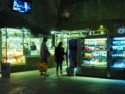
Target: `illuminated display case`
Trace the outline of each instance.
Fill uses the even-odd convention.
[[[40,45],[42,41],[42,38],[31,38],[31,45],[33,41],[36,46],[36,49],[32,50],[31,51],[31,46],[30,44],[31,55],[38,55],[36,56],[40,55]]]
[[[30,45],[29,48],[31,51],[31,56],[39,56],[40,54],[40,46],[42,42],[44,36],[40,37],[31,37],[30,41]],[[52,38],[50,36],[46,36],[48,37],[47,44],[46,42],[48,49],[51,53],[52,55],[54,52],[54,48],[52,48]],[[34,50],[31,49],[32,44],[34,41],[35,46],[36,44],[36,49]]]
[[[55,35],[55,45],[56,47],[61,40],[62,42],[62,33],[60,32],[56,32]]]
[[[98,36],[88,36],[85,38],[81,38],[80,37],[80,42],[78,45],[77,42],[79,42],[79,41],[75,42],[75,40],[79,39],[77,37],[74,41],[73,39],[68,40],[68,67],[77,67],[77,73],[78,75],[89,76],[99,77],[116,78],[125,78],[124,73],[125,75],[125,36],[123,35],[105,35],[100,35]],[[79,61],[76,63],[76,60],[78,60],[80,59],[80,63]],[[71,45],[75,45],[74,47]],[[80,46],[80,50],[79,48]]]
[[[110,68],[113,69],[125,69],[125,37],[120,37],[116,36],[118,37],[113,36],[115,37],[110,37],[110,41],[109,46],[110,44],[109,48],[110,46]]]
[[[31,55],[30,44],[31,46],[31,33],[27,30],[24,29],[23,32],[24,30],[23,35],[23,54],[26,55]]]
[[[54,55],[54,52],[55,48],[52,44],[52,38],[53,37],[49,36],[46,44],[47,44],[48,50],[50,51],[51,55]]]
[[[3,29],[1,29],[2,35],[2,62],[7,62],[11,64],[18,64],[25,63],[25,56],[23,54],[23,32],[19,29],[5,28]]]
[[[63,42],[63,46],[66,51],[68,45],[67,44],[67,39],[70,38],[83,38],[87,36],[87,32],[89,31],[85,30],[71,30],[73,31],[69,30],[63,30],[60,32],[56,32],[55,35],[55,43],[56,47],[57,45],[61,40]]]
[[[40,48],[41,43],[44,36],[43,35],[41,36],[37,36],[37,37],[32,35],[29,29],[23,28],[19,29],[15,28],[1,28],[0,31],[1,31],[2,39],[1,38],[2,44],[1,54],[2,59],[2,63],[10,63],[11,67],[11,72],[15,72],[27,70],[37,69],[38,66],[36,62],[39,62]],[[33,42],[34,42],[36,46],[36,49],[35,47],[31,47],[32,43]],[[50,43],[49,40],[47,44],[50,46]],[[51,39],[50,40],[51,42]]]
[[[82,49],[81,53],[82,51],[81,56],[82,54],[81,58],[82,58],[81,66],[97,67],[101,67],[106,68],[107,66],[107,38],[85,38],[82,43],[82,47],[80,48]]]

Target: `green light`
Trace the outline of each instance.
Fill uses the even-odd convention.
[[[104,30],[104,26],[102,25],[100,25],[99,30]]]
[[[55,31],[51,31],[52,36],[54,33],[55,35]]]

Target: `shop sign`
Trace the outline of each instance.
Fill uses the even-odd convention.
[[[117,29],[117,33],[120,34],[125,34],[125,26],[121,27],[120,27]]]

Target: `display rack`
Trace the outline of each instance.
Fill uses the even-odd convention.
[[[31,38],[31,43],[34,42],[36,46],[36,50],[31,50],[31,54],[32,55],[39,55],[40,53],[40,45],[42,41],[42,38],[33,38],[35,37]],[[30,44],[30,49],[31,49],[31,45]]]
[[[55,35],[55,45],[57,45],[61,40],[63,42],[63,46],[66,51],[67,47],[67,39],[70,38],[83,38],[87,36],[88,32],[87,30],[63,30],[59,32],[56,32]]]
[[[2,35],[2,62],[7,62],[12,64],[16,64],[25,63],[25,56],[23,54],[23,34],[21,30],[19,29],[3,28],[5,29],[1,29]]]
[[[29,30],[24,29],[22,30],[23,32],[23,53],[26,57],[26,55],[31,55],[30,44],[31,46],[31,34]]]
[[[55,35],[55,45],[56,47],[61,40],[62,42],[62,32],[56,32]]]
[[[80,50],[79,48],[80,52],[80,57],[81,61],[79,63],[77,67],[77,74],[79,75],[88,76],[103,77],[107,77],[108,63],[109,63],[108,58],[108,47],[107,42],[108,44],[108,40],[107,36],[101,35],[103,36],[98,36],[92,35],[94,36],[88,36],[84,38],[81,38],[80,43]]]
[[[88,38],[84,39],[82,46],[82,57],[81,55],[82,59],[82,64],[80,65],[84,66],[88,66],[91,67],[89,66],[94,67],[105,67],[106,69],[107,65],[107,39],[105,38],[95,38],[87,39]]]
[[[110,44],[109,42],[110,46],[110,68],[113,69],[125,69],[125,37],[117,37],[113,36],[115,37],[110,37]]]

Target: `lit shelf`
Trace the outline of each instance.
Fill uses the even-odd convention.
[[[83,50],[83,52],[88,52],[99,51],[108,51],[106,50]]]
[[[105,44],[85,44],[82,46],[108,46]]]
[[[107,59],[107,57],[83,57],[83,59]]]
[[[125,57],[112,57],[109,59],[125,59]]]
[[[125,49],[123,50],[112,50],[112,49],[109,51],[125,51]]]
[[[82,66],[87,67],[94,67],[92,66],[97,67],[107,67],[107,66],[106,62],[105,64],[82,64]]]

